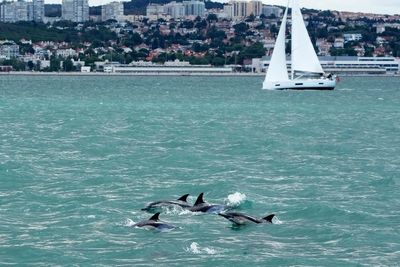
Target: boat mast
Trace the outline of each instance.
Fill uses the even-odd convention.
[[[293,37],[293,24],[295,13],[293,9],[295,0],[289,1],[291,0],[289,0],[288,4],[288,6],[290,1],[291,3],[291,41],[290,39],[291,45],[291,78],[293,81],[294,77],[294,73],[293,56],[294,52]]]

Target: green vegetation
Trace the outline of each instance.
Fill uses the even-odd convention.
[[[117,39],[117,35],[109,30],[109,29],[100,24],[96,30],[89,27],[84,28],[84,30],[80,31],[74,28],[77,25],[71,22],[62,21],[53,24],[52,26],[40,23],[30,22],[6,23],[0,23],[0,40],[8,39],[18,42],[22,39],[32,40],[32,42],[47,41],[63,42],[72,43],[74,47],[79,47],[82,42],[89,41],[95,44],[101,45],[108,41]],[[86,26],[90,26],[90,22],[88,22]]]

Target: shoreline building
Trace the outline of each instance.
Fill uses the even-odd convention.
[[[400,61],[398,61],[393,57],[368,57],[346,56],[319,56],[319,60],[324,70],[327,72],[339,74],[398,74],[400,70]],[[252,59],[252,63],[250,67],[253,71],[257,73],[264,72],[268,69],[270,62],[271,58],[270,56],[266,56],[262,58],[256,58]],[[288,65],[288,69],[291,70],[291,62],[289,58],[287,58]]]
[[[88,0],[63,0],[62,3],[62,19],[64,20],[68,20],[74,22],[84,22],[89,20],[89,7]]]
[[[102,5],[101,15],[101,19],[102,21],[113,20],[119,21],[123,20],[124,14],[124,9],[123,2],[122,2],[115,1],[104,5]]]

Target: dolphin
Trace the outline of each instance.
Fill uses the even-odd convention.
[[[226,208],[226,206],[225,205],[221,205],[209,204],[204,201],[203,198],[204,193],[201,193],[198,197],[195,203],[189,210],[193,212],[215,213],[217,213],[225,210]]]
[[[138,227],[151,228],[159,230],[165,230],[174,229],[175,227],[175,226],[162,221],[159,218],[160,212],[159,212],[155,214],[147,220],[142,221],[137,223],[132,226],[134,227]]]
[[[162,200],[149,203],[146,207],[141,209],[142,210],[146,211],[150,211],[160,207],[161,206],[179,206],[183,208],[190,208],[191,206],[191,205],[187,203],[187,198],[189,195],[190,194],[186,194],[175,200]]]
[[[227,219],[237,225],[243,225],[249,223],[254,223],[258,224],[263,223],[272,223],[272,220],[275,216],[275,214],[271,214],[265,217],[261,218],[261,219],[250,216],[243,213],[235,212],[226,212],[222,213],[217,214]]]

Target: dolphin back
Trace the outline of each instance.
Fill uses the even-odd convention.
[[[187,197],[188,199],[189,194],[186,194],[177,199],[178,201],[187,202]]]
[[[262,219],[270,223],[273,223],[272,220],[275,216],[275,214],[271,214],[267,216]]]
[[[205,203],[205,200],[204,202],[203,197],[204,193],[201,193],[196,200],[195,204],[192,206],[197,206]]]
[[[188,208],[191,206],[187,203],[187,199],[189,195],[190,194],[185,194],[178,199],[176,200],[162,200],[156,201],[149,203],[146,207],[141,209],[141,210],[146,211],[150,211],[155,210],[161,208],[162,205],[169,206],[174,205],[179,206],[183,208]]]

